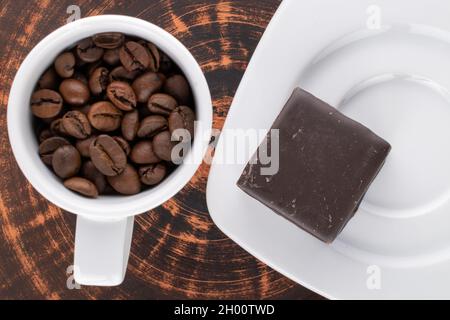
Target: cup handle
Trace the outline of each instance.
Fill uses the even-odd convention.
[[[122,283],[126,272],[131,243],[134,220],[133,216],[121,219],[112,220],[87,218],[78,214],[77,218],[75,240],[74,269],[74,278],[76,282],[82,285],[109,286],[114,286]]]

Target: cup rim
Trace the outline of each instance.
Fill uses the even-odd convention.
[[[9,140],[16,160],[21,170],[27,179],[38,192],[51,202],[63,209],[73,213],[93,218],[107,218],[112,219],[121,218],[142,213],[158,206],[173,196],[187,184],[199,167],[208,147],[212,124],[212,104],[209,88],[201,68],[193,56],[183,44],[168,32],[149,22],[133,17],[121,15],[102,15],[83,18],[62,26],[49,34],[34,47],[23,61],[16,74],[10,92],[7,111],[7,123]],[[140,37],[152,42],[163,51],[171,57],[182,70],[191,86],[196,108],[197,124],[191,149],[184,162],[159,185],[136,195],[128,196],[102,196],[96,199],[87,198],[66,189],[63,185],[41,161],[37,161],[37,140],[33,143],[27,140],[32,130],[31,125],[23,130],[17,129],[24,126],[24,117],[22,111],[27,109],[32,91],[26,81],[36,83],[38,76],[34,76],[36,81],[30,81],[34,74],[42,74],[37,69],[42,71],[46,69],[55,56],[78,41],[93,34],[108,31],[115,31]],[[45,60],[50,61],[43,66]]]

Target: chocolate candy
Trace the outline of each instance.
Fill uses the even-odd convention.
[[[272,129],[279,129],[279,171],[272,175],[261,175],[261,168],[266,167],[255,156],[246,167],[237,184],[244,191],[282,216],[326,243],[331,243],[339,234],[357,210],[364,195],[381,168],[391,148],[387,142],[359,123],[343,115],[339,111],[305,91],[297,88],[273,124]],[[270,132],[263,143],[271,154],[271,137]]]

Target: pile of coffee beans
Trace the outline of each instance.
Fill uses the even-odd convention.
[[[190,86],[182,72],[166,54],[150,42],[114,32],[97,34],[81,41],[73,47],[58,55],[51,66],[43,73],[30,100],[31,111],[35,119],[35,126],[39,144],[39,156],[63,182],[64,186],[87,197],[96,197],[100,194],[115,194],[132,195],[158,184],[176,167],[171,158],[172,148],[181,138],[174,133],[178,129],[185,129],[193,140],[195,110]]]

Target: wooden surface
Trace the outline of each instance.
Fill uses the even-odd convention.
[[[124,14],[138,17],[159,25],[181,40],[193,54],[203,69],[212,93],[214,108],[214,128],[221,128],[236,89],[251,56],[265,28],[279,4],[280,0],[189,1],[185,0],[85,1],[52,1],[0,0],[0,55],[2,65],[0,69],[0,164],[1,168],[0,185],[0,299],[125,299],[207,298],[236,299],[269,298],[274,299],[314,299],[319,297],[282,276],[248,254],[220,232],[210,219],[206,206],[205,191],[209,167],[204,164],[187,186],[175,197],[160,207],[137,217],[126,279],[121,286],[113,288],[85,287],[69,290],[66,283],[68,277],[66,270],[73,260],[75,216],[59,209],[41,197],[30,185],[19,171],[9,146],[6,127],[6,113],[9,89],[19,65],[35,44],[51,31],[64,24],[69,16],[66,12],[68,5],[75,4],[81,7],[81,17],[111,13]]]

